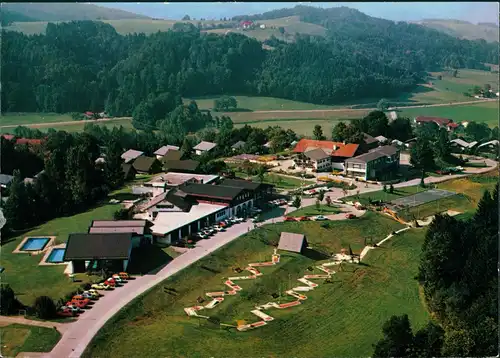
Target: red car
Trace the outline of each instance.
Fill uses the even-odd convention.
[[[76,306],[80,308],[83,308],[87,306],[91,301],[91,300],[82,296],[74,296],[70,302],[69,300],[66,304],[66,306]]]
[[[69,309],[65,308],[61,308],[57,313],[58,316],[67,317],[73,317],[77,315],[75,312]]]
[[[357,217],[353,214],[349,213],[347,214],[346,215],[347,220],[348,219],[353,219]]]
[[[113,287],[117,286],[117,284],[115,280],[111,278],[109,279],[108,279],[105,281],[104,282],[105,285],[109,285],[109,286]]]
[[[305,216],[301,216],[303,217],[299,217],[298,220],[299,221],[310,221],[310,218]]]
[[[286,222],[296,221],[297,220],[293,217],[285,217],[284,220]]]

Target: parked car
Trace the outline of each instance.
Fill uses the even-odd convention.
[[[314,217],[314,220],[319,221],[324,221],[329,219],[327,218],[322,215],[317,215],[319,216]]]
[[[96,296],[87,291],[84,291],[84,292],[80,294],[85,298],[87,298],[91,300],[95,300],[99,298],[99,296]]]
[[[90,290],[85,290],[84,293],[86,293],[90,294],[96,298],[98,299],[99,298],[102,296],[97,290],[93,289],[88,289]]]
[[[64,306],[59,309],[65,309],[70,310],[75,313],[81,313],[86,312],[77,306],[73,305],[68,305],[70,306]]]
[[[117,274],[121,277],[120,278],[127,280],[130,280],[131,278],[129,274],[125,272],[120,272]]]
[[[299,221],[308,221],[312,220],[308,217],[306,216],[302,216],[297,219]]]
[[[195,236],[201,239],[207,239],[208,237],[207,235],[202,232],[199,232],[195,234]]]
[[[347,219],[353,219],[357,217],[355,215],[351,213],[347,213],[346,216]]]
[[[226,230],[224,228],[220,226],[216,226],[215,229],[216,231],[221,232]]]
[[[229,226],[230,225],[227,225],[225,221],[221,221],[220,223],[219,221],[219,226],[224,227],[225,228]]]
[[[82,296],[77,296],[79,295],[75,296],[72,299],[66,303],[66,306],[75,306],[80,308],[84,308],[88,306],[91,301],[91,300]]]
[[[104,281],[105,286],[106,285],[110,285],[109,286],[113,287],[113,288],[118,286],[117,282],[114,279],[110,278]]]
[[[285,222],[289,222],[296,221],[296,218],[294,217],[285,217],[284,220]]]
[[[63,306],[58,309],[57,314],[58,316],[67,317],[73,317],[77,315],[77,314],[82,310],[75,306],[68,307],[70,306]],[[74,310],[70,307],[75,307],[76,310]]]
[[[122,284],[126,283],[127,281],[123,279],[117,274],[113,274],[111,278],[115,280],[117,283]]]
[[[111,290],[112,288],[111,286],[104,283],[98,283],[96,284],[92,284],[91,287],[92,289],[99,290]]]
[[[264,221],[258,216],[255,217],[250,220],[254,223],[258,223]]]

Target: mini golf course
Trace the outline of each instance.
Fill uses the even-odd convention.
[[[275,318],[261,311],[274,308],[279,309],[286,309],[300,305],[303,301],[307,300],[307,296],[299,292],[306,292],[318,287],[318,284],[311,281],[317,279],[328,279],[337,272],[328,267],[339,265],[343,262],[358,263],[360,258],[342,253],[333,256],[333,261],[324,263],[315,267],[317,269],[323,272],[323,274],[307,274],[297,280],[304,285],[295,287],[285,292],[286,294],[295,298],[293,302],[281,303],[271,302],[257,306],[250,312],[262,320],[249,324],[245,324],[236,326],[224,324],[221,324],[225,326],[234,327],[239,331],[245,331],[261,327],[274,320]],[[212,309],[224,301],[224,296],[231,295],[235,295],[243,289],[233,281],[244,280],[251,280],[263,275],[256,267],[267,267],[276,265],[280,263],[280,256],[275,248],[271,261],[267,262],[253,263],[249,263],[245,270],[250,272],[253,275],[230,277],[223,283],[231,289],[227,291],[208,292],[204,294],[212,299],[209,303],[203,306],[199,305],[186,308],[184,310],[188,316],[208,319],[210,317],[198,314],[198,312],[207,309]]]

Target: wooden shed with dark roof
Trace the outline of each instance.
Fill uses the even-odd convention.
[[[308,244],[305,235],[301,234],[285,232],[282,232],[280,238],[279,244],[278,245],[278,249],[281,250],[299,253],[303,253],[306,248],[307,248]]]

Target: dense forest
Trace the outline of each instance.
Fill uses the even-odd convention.
[[[419,26],[372,18],[354,10],[343,8],[324,10],[305,7],[305,21],[320,23],[329,29],[330,35],[325,38],[298,35],[294,43],[274,42],[274,50],[264,50],[260,42],[240,34],[230,33],[224,36],[202,33],[192,24],[176,23],[171,31],[157,33],[147,36],[143,34],[119,35],[112,26],[101,22],[83,21],[57,24],[49,23],[45,35],[29,35],[8,31],[2,31],[2,111],[47,112],[106,111],[114,116],[131,115],[140,103],[168,93],[174,96],[192,96],[234,94],[272,96],[315,103],[332,104],[370,97],[374,94],[388,97],[412,89],[427,71],[443,67],[463,68],[482,68],[482,63],[498,63],[497,47],[482,41],[458,40],[450,36]]]

